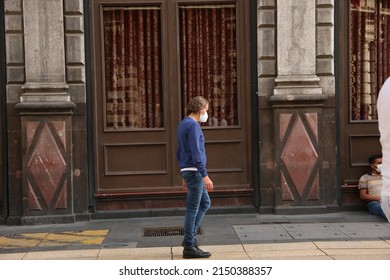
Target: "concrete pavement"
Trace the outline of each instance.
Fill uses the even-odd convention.
[[[198,239],[201,248],[212,253],[211,260],[256,260],[260,259],[277,260],[390,260],[390,224],[384,219],[362,212],[342,212],[336,213],[309,215],[262,215],[255,213],[215,215],[206,215]],[[48,260],[52,259],[69,260],[177,260],[182,259],[182,217],[174,216],[172,217],[161,217],[96,220],[71,224],[24,226],[0,226],[0,260]]]

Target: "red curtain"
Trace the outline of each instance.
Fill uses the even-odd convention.
[[[390,9],[390,4],[388,0],[366,1],[368,0],[357,1],[351,0],[350,42],[351,60],[351,115],[352,120],[373,120],[377,119],[377,112],[376,105],[378,92],[386,79],[390,74],[390,63],[389,59],[390,45],[390,36],[389,29],[390,19],[389,15]]]
[[[157,128],[163,126],[162,108],[161,53],[160,11],[158,7],[136,8],[115,8],[104,8],[103,14],[104,32],[104,58],[106,101],[106,127],[111,128]]]
[[[209,111],[209,122],[205,125],[214,126],[229,126],[238,125],[237,99],[236,30],[235,5],[204,5],[192,6],[181,6],[179,10],[180,29],[181,82],[183,117],[187,112],[186,107],[190,99],[199,95],[203,96],[210,102]]]

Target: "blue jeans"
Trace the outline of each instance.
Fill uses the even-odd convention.
[[[374,201],[370,201],[372,202],[367,203],[367,205],[369,213],[380,216],[386,219],[387,219],[381,207],[380,202]]]
[[[202,220],[205,214],[209,208],[211,203],[210,198],[207,191],[204,186],[202,175],[198,172],[194,171],[183,171],[181,174],[186,183],[187,187],[187,195],[185,216],[184,223],[184,246],[190,247],[196,246],[196,235]]]

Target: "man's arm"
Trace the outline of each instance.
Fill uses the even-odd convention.
[[[380,196],[378,195],[372,195],[368,194],[368,189],[366,188],[362,188],[363,189],[360,189],[359,193],[360,195],[360,199],[367,202],[373,201],[377,201],[380,202]]]

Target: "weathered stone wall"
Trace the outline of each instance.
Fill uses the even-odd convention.
[[[25,82],[24,38],[23,13],[22,0],[4,0],[5,27],[6,59],[6,88],[8,137],[8,161],[9,165],[8,176],[8,188],[9,196],[8,201],[9,213],[8,223],[18,223],[23,211],[22,206],[22,197],[23,193],[22,182],[22,166],[21,143],[21,127],[20,118],[15,109],[15,104],[19,102],[19,98],[22,93],[22,86]]]
[[[49,171],[41,177],[34,169],[34,164],[23,161],[32,160],[44,150],[41,143],[45,143],[45,137],[54,138],[53,145],[55,152],[46,152],[45,156],[50,156],[55,169],[55,158],[63,156],[68,162],[64,165],[65,183],[69,185],[68,194],[71,200],[70,208],[61,213],[81,218],[88,211],[87,160],[86,84],[85,71],[84,22],[83,0],[48,0],[40,2],[39,0],[4,0],[4,7],[6,51],[6,65],[7,79],[6,83],[7,105],[9,177],[9,217],[7,223],[20,223],[34,201],[39,202],[39,198],[29,195],[30,182],[26,178],[27,173],[34,174],[38,188],[44,193],[47,187],[43,181],[44,176],[51,176]],[[33,153],[28,156],[29,138],[37,137]],[[39,132],[39,126],[35,127],[34,123],[43,123],[39,138],[35,133],[34,126]],[[49,191],[43,195],[47,198],[56,195],[61,199],[61,195]],[[45,215],[48,211],[37,211],[36,215]],[[70,149],[62,151],[61,143]],[[54,219],[61,221],[61,214]],[[31,219],[24,223],[36,222]],[[54,204],[45,206],[56,208]],[[41,222],[52,222],[47,219]],[[56,167],[62,168],[63,163]],[[49,126],[52,130],[44,129]],[[49,9],[50,13],[44,11]]]
[[[305,0],[293,1],[259,0],[257,12],[258,32],[258,83],[260,154],[260,212],[284,211],[294,209],[298,211],[325,211],[330,207],[337,207],[336,173],[335,79],[334,74],[334,0]]]

